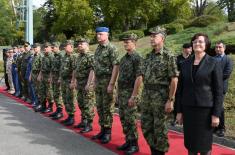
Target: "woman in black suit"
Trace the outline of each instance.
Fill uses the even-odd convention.
[[[210,47],[210,42],[208,36],[205,34],[199,33],[194,35],[191,41],[193,49],[195,55],[189,59],[182,63],[180,72],[177,97],[178,98],[177,105],[177,120],[181,125],[183,122],[184,132],[184,142],[185,146],[188,150],[188,155],[197,155],[198,152],[202,155],[211,155],[213,132],[213,128],[219,125],[219,118],[222,106],[223,90],[223,86],[222,71],[220,65],[218,61],[212,57],[206,54],[206,52]]]

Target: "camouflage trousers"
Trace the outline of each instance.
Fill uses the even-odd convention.
[[[61,85],[62,98],[65,106],[65,109],[68,115],[74,115],[75,111],[76,94],[76,93],[75,89],[70,89],[69,85],[70,85],[71,80],[69,79],[66,80],[62,80]]]
[[[25,76],[25,74],[21,73],[21,77],[22,81],[21,80],[22,88],[22,95],[26,97],[29,97],[28,88],[28,81],[24,78]]]
[[[34,74],[33,72],[31,75],[31,79],[33,83],[36,95],[39,101],[41,101],[40,91],[41,87],[40,89],[41,85],[41,82],[37,81],[37,79],[38,73]]]
[[[167,133],[168,133],[166,121],[167,121],[167,115],[164,110],[166,101],[165,97],[163,97],[155,91],[151,90],[143,90],[142,96],[141,111],[142,111],[141,120],[143,134],[147,142],[150,146],[151,147],[156,149],[160,151],[167,152],[169,148],[168,136]]]
[[[94,114],[95,116],[94,112],[94,108],[95,102],[94,98],[95,96],[95,92],[91,90],[90,91],[86,91],[85,89],[85,85],[78,84],[80,85],[78,85],[77,94],[77,99],[78,105],[81,111],[81,119],[83,120],[87,120],[88,123],[92,123],[93,122]]]
[[[129,107],[128,105],[128,101],[132,94],[133,88],[129,89],[118,89],[118,98],[119,112],[120,118],[122,125],[123,129],[123,133],[124,133],[126,137],[126,141],[128,141],[137,140],[138,138],[137,125],[136,127],[137,119],[137,105],[133,106],[134,107]]]
[[[49,75],[43,75],[42,82],[41,80],[40,95],[40,102],[42,103],[46,100],[48,100],[49,103],[53,103],[54,101],[53,97],[52,84],[47,80],[49,79]]]
[[[53,74],[52,79],[52,83],[53,97],[57,108],[62,108],[63,104],[62,99],[61,84],[62,83],[58,83],[59,75],[58,76],[54,76]]]
[[[99,117],[99,125],[102,127],[106,128],[110,128],[112,127],[113,117],[114,108],[115,102],[115,89],[113,93],[107,93],[107,89],[110,79],[111,78],[104,78],[102,79],[97,79],[96,87],[95,91],[96,97],[96,102],[97,110]]]

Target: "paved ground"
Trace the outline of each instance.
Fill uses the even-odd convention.
[[[83,137],[67,129],[61,125],[37,113],[36,114],[31,110],[26,108],[25,106],[15,102],[15,101],[4,96],[0,93],[0,155],[113,155],[116,154]]]

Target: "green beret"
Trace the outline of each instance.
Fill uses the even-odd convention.
[[[123,40],[133,40],[137,41],[138,40],[138,36],[134,33],[129,33],[131,34],[125,34],[122,39]]]
[[[60,42],[54,42],[53,41],[52,46],[56,47],[60,47]]]
[[[30,46],[30,43],[29,42],[25,42],[24,45],[24,47],[26,47]]]
[[[166,29],[159,26],[157,26],[152,28],[148,31],[152,34],[162,34],[165,38],[167,34],[166,33]]]
[[[36,48],[42,46],[38,43],[34,43],[33,46],[33,48]]]

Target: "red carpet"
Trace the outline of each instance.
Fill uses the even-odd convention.
[[[118,115],[114,115],[112,133],[112,140],[109,144],[105,144],[105,145],[99,143],[99,141],[93,141],[109,149],[118,154],[123,154],[123,152],[122,151],[118,151],[117,152],[116,147],[121,144],[124,143],[124,136],[122,133],[122,129],[120,121]],[[170,149],[167,155],[187,155],[187,151],[184,147],[183,140],[183,135],[180,133],[169,131],[168,135],[170,140]],[[148,155],[150,154],[150,150],[142,134],[141,127],[140,129],[140,124],[138,124],[139,138],[139,143],[140,149],[139,153],[136,153],[136,155]],[[225,147],[214,144],[213,146],[213,150],[212,155],[235,155],[235,150],[230,148]],[[82,134],[83,136],[88,138],[90,140],[91,137],[99,132],[98,117],[96,112],[96,115],[94,119],[93,127],[93,131],[89,133],[85,134]],[[31,106],[27,103],[11,95],[4,91],[4,88],[0,87],[0,93],[5,94],[3,95],[7,96],[28,107],[31,108]],[[74,124],[78,124],[80,121],[80,111],[76,104],[76,110],[75,119],[76,123]],[[67,127],[70,129],[80,134],[79,129],[75,129],[72,127]],[[63,117],[60,121],[56,121],[59,123],[62,120],[66,118],[67,117]],[[44,116],[49,116],[45,114]],[[67,116],[65,113],[64,111],[65,116]]]

